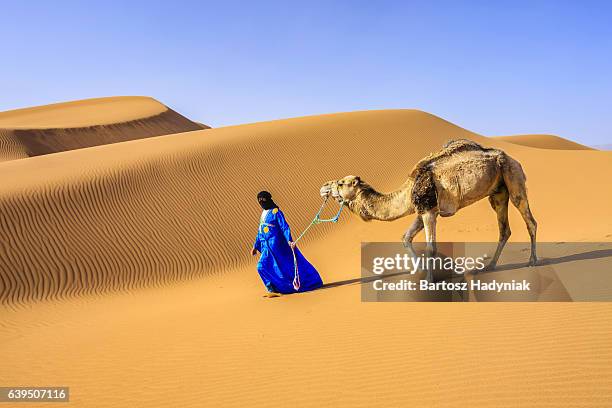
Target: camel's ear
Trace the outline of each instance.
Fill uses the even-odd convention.
[[[361,181],[360,177],[356,176],[358,177],[355,177],[352,183],[353,186],[356,186],[360,184],[361,182]]]

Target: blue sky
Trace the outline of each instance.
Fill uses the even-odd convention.
[[[0,36],[3,40],[0,62],[0,110],[92,97],[119,95],[151,95],[194,120],[218,126],[314,114],[368,109],[415,108],[431,112],[466,128],[487,135],[530,133],[552,133],[588,144],[612,144],[612,2],[564,1],[458,1],[442,2],[404,1],[212,2],[198,1],[130,2],[109,0],[104,2],[46,2],[12,1],[3,3]]]

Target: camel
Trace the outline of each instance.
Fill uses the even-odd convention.
[[[520,163],[501,150],[484,147],[470,140],[461,139],[448,141],[440,151],[431,154],[418,162],[405,182],[395,191],[387,194],[379,192],[356,176],[349,176],[327,182],[321,187],[320,194],[325,197],[331,196],[365,221],[375,220],[392,221],[416,213],[417,217],[403,236],[404,245],[408,248],[412,248],[412,241],[421,230],[425,229],[428,254],[436,254],[436,224],[438,216],[447,217],[454,215],[457,211],[487,197],[497,216],[499,231],[499,239],[496,251],[486,269],[494,269],[503,249],[511,234],[508,218],[508,202],[511,201],[521,214],[526,224],[531,242],[530,266],[537,264],[536,247],[536,237],[537,223],[531,212],[527,196],[526,177]]]

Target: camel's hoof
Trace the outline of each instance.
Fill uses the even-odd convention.
[[[496,263],[490,263],[482,269],[481,268],[480,272],[487,272],[494,271],[496,268]],[[478,272],[476,271],[475,271],[473,272]]]
[[[429,281],[427,282],[433,283],[434,281],[433,273],[431,271],[427,271],[424,276],[424,280]]]

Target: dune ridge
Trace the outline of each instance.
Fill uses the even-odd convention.
[[[92,99],[0,112],[0,161],[12,160],[76,149],[156,136],[205,129],[209,127],[190,120],[152,98],[144,97],[110,97]]]
[[[502,136],[495,137],[495,139],[503,140],[503,141],[520,145],[544,149],[569,150],[597,150],[588,146],[580,144],[571,140],[554,135],[540,134],[534,134],[530,135],[524,135]]]
[[[259,217],[254,195],[261,189],[270,189],[283,206],[296,230],[306,225],[320,201],[317,190],[323,181],[347,174],[359,174],[382,190],[391,190],[403,182],[416,161],[451,138],[467,137],[485,145],[502,146],[530,166],[529,148],[515,146],[474,134],[424,112],[396,110],[360,112],[291,119],[207,130],[205,138],[200,131],[157,137],[70,151],[0,164],[0,227],[4,242],[0,259],[0,302],[17,303],[149,286],[231,270],[251,261],[246,255]],[[408,225],[401,223],[367,224],[371,236],[394,240]],[[572,156],[577,163],[586,160],[603,167],[609,158],[602,152],[583,152],[581,156]],[[313,242],[329,231],[329,226],[315,229],[304,242]],[[350,230],[364,226],[347,220],[341,227]],[[491,239],[496,239],[495,218],[490,213]],[[517,225],[515,236],[524,236]],[[548,191],[535,189],[542,197]]]

